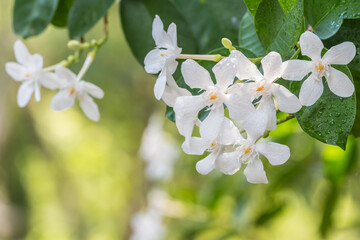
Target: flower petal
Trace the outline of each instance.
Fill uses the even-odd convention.
[[[43,67],[43,58],[42,56],[38,54],[35,54],[31,56],[32,58],[32,64],[33,68],[37,71],[41,71]]]
[[[178,55],[174,53],[170,53],[174,55],[170,55],[166,58],[165,63],[164,69],[168,75],[173,75],[176,70],[178,65],[178,61],[177,63],[176,59]]]
[[[164,75],[160,74],[160,75],[157,79],[154,86],[154,94],[156,99],[159,100],[160,100],[162,96],[165,89],[166,83],[166,75]]]
[[[299,99],[302,105],[306,106],[310,106],[312,105],[319,99],[323,92],[323,85],[322,80],[315,79],[314,74],[311,74],[304,82],[300,90]]]
[[[322,42],[318,36],[313,33],[309,31],[305,31],[300,37],[300,44],[302,56],[303,55],[310,57],[312,60],[316,61],[321,59],[321,52],[324,47],[323,43]]]
[[[264,77],[263,76],[258,69],[255,64],[250,61],[246,56],[239,51],[235,50],[233,50],[229,56],[229,58],[236,58],[238,67],[236,76],[241,80],[249,79],[252,80],[260,80]]]
[[[169,34],[167,34],[164,30],[164,26],[159,16],[157,15],[156,14],[152,27],[152,35],[155,41],[155,43],[157,47],[166,48],[170,48],[173,46],[172,41],[172,40]]]
[[[212,171],[215,167],[215,161],[218,155],[217,152],[213,152],[208,155],[208,156],[201,160],[197,162],[196,167],[196,169],[200,174],[205,175]]]
[[[201,137],[210,142],[211,142],[218,137],[222,123],[225,117],[224,116],[224,109],[222,105],[219,106],[211,110],[209,114],[202,123],[201,123],[199,128]]]
[[[228,94],[236,94],[241,96],[244,97],[250,98],[249,88],[246,85],[250,83],[236,83],[234,84],[228,88]]]
[[[264,168],[262,162],[260,161],[261,160],[257,158],[250,161],[249,162],[246,167],[244,171],[244,175],[246,176],[248,182],[257,184],[259,183],[263,183],[267,184],[268,182]]]
[[[255,108],[251,102],[249,97],[241,96],[237,94],[227,94],[225,99],[224,100],[225,105],[226,105],[229,110],[230,119],[231,118],[237,120],[243,120],[247,117],[249,113],[254,112]]]
[[[206,104],[204,100],[202,95],[198,95],[194,96],[186,96],[178,97],[175,103],[174,108],[176,115],[183,116],[195,116],[197,117],[199,111],[206,106]]]
[[[216,81],[216,86],[217,86],[221,89],[225,90],[228,86],[234,83],[235,76],[237,72],[237,63],[236,59],[232,58],[224,58],[216,64],[212,69],[215,75]]]
[[[62,111],[70,108],[74,105],[75,101],[75,94],[71,95],[70,94],[69,90],[65,89],[64,90],[60,90],[57,94],[55,94],[51,101],[50,106],[54,111]]]
[[[100,117],[100,115],[99,110],[97,105],[90,96],[86,94],[82,94],[79,98],[80,106],[85,114],[88,118],[94,121],[99,121]]]
[[[41,72],[39,76],[39,82],[45,87],[53,90],[59,88],[64,88],[66,85],[66,81],[63,79],[59,78],[57,74],[49,72]]]
[[[208,142],[201,138],[197,137],[191,137],[191,138],[183,143],[182,146],[183,151],[187,154],[196,155],[202,155],[206,149],[210,147]]]
[[[83,91],[84,89],[87,93],[96,98],[101,99],[104,97],[104,93],[102,89],[96,85],[89,82],[84,81],[83,84]]]
[[[214,84],[211,79],[209,72],[192,59],[188,59],[182,64],[181,69],[182,74],[184,78],[185,83],[192,88],[197,88],[206,89],[210,86],[214,86]]]
[[[159,44],[161,41],[165,34],[164,27],[163,23],[158,15],[156,15],[153,21],[152,28],[152,36],[155,41],[156,45],[160,45]]]
[[[282,71],[282,59],[279,53],[275,52],[269,52],[261,61],[262,67],[264,72],[264,76],[267,81],[272,82],[279,78],[280,78]]]
[[[30,100],[33,93],[35,89],[34,83],[30,81],[26,81],[20,85],[18,92],[17,97],[18,106],[22,108],[26,106]]]
[[[181,88],[176,85],[177,86],[170,86],[170,84],[168,85],[166,85],[164,92],[162,96],[162,100],[166,103],[165,104],[171,107],[173,107],[177,98],[177,97],[184,96],[190,96],[191,94],[187,89]]]
[[[244,128],[247,134],[247,138],[251,141],[255,142],[257,139],[263,135],[266,129],[268,118],[266,113],[262,111],[257,110],[253,112],[246,118],[246,119],[243,124],[243,128]]]
[[[225,174],[230,175],[232,175],[238,171],[241,167],[241,163],[239,160],[239,152],[235,151],[231,152],[220,154],[216,161],[216,165],[219,170]]]
[[[276,110],[274,100],[270,97],[265,97],[263,96],[257,109],[258,111],[262,111],[266,114],[267,118],[267,123],[266,130],[275,130],[277,126],[276,121],[277,123]]]
[[[163,54],[164,50],[157,49],[153,49],[145,56],[144,63],[144,67],[146,72],[151,74],[155,74],[162,70],[165,64],[165,58],[160,55]]]
[[[35,81],[34,84],[34,96],[36,101],[39,102],[41,97],[40,96],[40,89],[41,87],[38,81]]]
[[[329,64],[333,64],[346,65],[350,63],[355,56],[356,52],[356,48],[354,44],[351,42],[344,42],[342,43],[337,45],[330,48],[324,55],[322,59],[325,62]]]
[[[272,165],[280,165],[284,163],[289,159],[290,155],[290,150],[288,146],[272,142],[266,142],[262,143],[258,143],[255,145],[256,151],[260,153],[266,157]]]
[[[30,66],[32,63],[32,56],[29,52],[25,45],[24,44],[21,40],[17,40],[14,44],[14,47],[15,57],[18,63],[19,62],[21,64],[25,66]]]
[[[299,111],[302,107],[302,106],[298,98],[286,88],[284,86],[277,84],[274,83],[272,87],[272,95],[273,93],[275,99],[278,104],[279,108],[280,111],[288,113],[295,113]]]
[[[329,75],[327,78],[327,82],[330,89],[333,93],[341,97],[350,97],[354,92],[354,85],[351,81],[346,74],[334,68],[330,67],[329,70]]]
[[[27,68],[17,63],[13,62],[7,62],[5,66],[7,74],[15,80],[18,81],[22,81],[27,79],[26,75],[28,72]]]
[[[172,42],[172,44],[175,48],[177,45],[177,32],[176,25],[173,23],[171,23],[168,28],[167,33],[170,38]]]
[[[232,121],[227,118],[224,118],[222,123],[218,139],[217,141],[221,144],[224,145],[229,145],[234,144],[237,140],[242,139],[242,137],[240,133],[238,128],[236,127]]]
[[[313,66],[313,62],[312,61],[298,60],[290,60],[283,63],[283,72],[281,77],[286,80],[299,81],[303,79],[308,73],[312,71]]]
[[[191,136],[193,129],[194,126],[198,118],[198,113],[201,109],[205,107],[205,102],[202,96],[198,95],[199,96],[186,96],[178,97],[175,102],[174,106],[174,110],[176,118],[176,125],[178,129],[179,133],[187,139],[189,139]]]
[[[76,80],[76,75],[71,71],[67,68],[62,66],[60,66],[55,69],[55,73],[59,76],[58,77],[64,80],[66,80],[66,82],[75,82]]]

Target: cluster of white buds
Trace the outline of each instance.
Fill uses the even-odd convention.
[[[54,90],[58,89],[59,91],[53,98],[50,105],[53,110],[60,111],[70,108],[74,105],[76,97],[79,100],[80,106],[87,117],[94,121],[98,121],[100,117],[99,109],[97,105],[91,97],[102,99],[105,93],[97,86],[91,83],[82,80],[82,78],[93,61],[93,55],[89,54],[86,59],[84,64],[78,75],[75,74],[60,64],[47,68],[43,68],[43,57],[38,54],[31,55],[25,45],[19,40],[14,43],[14,51],[17,62],[10,62],[6,63],[6,71],[13,79],[22,83],[18,91],[17,100],[19,106],[24,107],[28,104],[34,92],[36,102],[40,100],[40,92],[41,86]]]
[[[315,103],[320,97],[323,91],[322,77],[325,77],[331,91],[341,97],[350,97],[354,92],[354,86],[350,79],[343,73],[333,68],[331,64],[347,64],[354,58],[356,51],[354,44],[348,41],[331,48],[321,58],[321,53],[324,47],[320,39],[314,34],[310,32],[303,33],[300,38],[300,47],[302,55],[310,57],[313,61],[297,60],[290,60],[283,62],[279,53],[271,52],[262,58],[261,65],[263,72],[241,52],[237,50],[231,50],[230,55],[221,59],[212,69],[215,76],[214,82],[209,72],[193,59],[202,60],[218,61],[219,56],[213,55],[183,55],[176,41],[176,27],[173,22],[166,33],[163,29],[163,24],[157,15],[153,23],[153,36],[157,47],[145,57],[145,70],[149,73],[161,72],[154,88],[156,99],[162,98],[167,105],[173,107],[175,113],[176,123],[179,133],[186,138],[182,146],[185,153],[190,154],[201,155],[206,151],[211,152],[208,156],[198,162],[196,168],[199,173],[206,174],[216,168],[226,174],[233,174],[239,170],[242,164],[247,164],[244,173],[248,181],[252,183],[264,183],[268,182],[259,154],[264,155],[272,165],[279,165],[284,163],[290,158],[290,151],[287,146],[271,142],[258,142],[269,131],[275,130],[277,126],[277,110],[292,114],[299,111],[303,105],[309,106]],[[177,63],[176,58],[181,59],[189,58],[181,64],[181,72],[185,82],[190,88],[199,90],[197,95],[192,95],[187,89],[179,88],[172,76],[176,69]],[[305,80],[300,90],[300,99],[283,86],[275,82],[280,78],[293,81]],[[203,108],[209,111],[208,115],[203,121],[199,120],[198,115]],[[194,127],[199,127],[200,137],[193,136]],[[225,108],[229,109],[229,118],[225,113]],[[246,138],[242,135],[246,132]]]

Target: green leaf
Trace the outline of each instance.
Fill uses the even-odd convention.
[[[304,0],[304,10],[306,19],[312,27],[317,35],[322,39],[326,39],[334,35],[339,29],[342,23],[344,18],[360,18],[360,1],[356,0],[329,0],[325,1],[313,0]]]
[[[196,0],[199,2],[203,2],[209,5],[212,10],[213,15],[206,14],[208,19],[215,18],[215,19],[222,30],[219,34],[223,37],[228,37],[235,45],[238,41],[238,31],[239,25],[243,15],[247,12],[246,4],[241,0],[210,0],[202,1]],[[198,16],[197,21],[198,21],[205,16]],[[177,0],[180,1],[185,5],[187,4],[182,0]],[[213,50],[211,49],[207,49],[206,52]],[[195,11],[193,15],[198,15]],[[221,47],[221,45],[218,46]]]
[[[55,12],[56,8],[58,4],[58,0],[47,1],[41,0],[16,0],[15,2],[13,16],[13,29],[16,34],[25,38],[37,35],[41,33],[46,27],[50,22]]]
[[[261,43],[258,37],[255,29],[254,20],[253,16],[248,12],[243,16],[243,17],[240,23],[239,34],[239,46],[250,50],[258,56],[263,56],[266,54],[265,50],[261,44]]]
[[[61,27],[66,27],[67,25],[68,15],[71,8],[75,0],[59,0],[59,2],[55,13],[51,21],[51,22],[54,26]]]
[[[184,1],[180,0],[122,0],[120,8],[122,24],[126,38],[134,54],[141,64],[149,51],[155,47],[155,44],[151,34],[152,28],[152,21],[157,13],[164,23],[165,29],[172,22],[177,25],[178,41],[178,45],[184,53],[206,53],[215,48],[221,47],[221,38],[226,37],[236,43],[238,36],[238,28],[241,18],[246,11],[246,7],[242,0],[222,0],[224,1],[210,0],[205,1],[193,0]]]
[[[180,63],[177,71],[174,75],[174,77],[179,87],[185,88],[190,91],[193,95],[198,95],[202,93],[200,89],[192,89],[187,86],[183,78],[183,77],[180,73]],[[214,75],[212,71],[212,69],[216,64],[216,62],[210,61],[198,61],[199,64],[207,70],[210,74],[214,83],[216,83],[216,80]],[[223,47],[214,50],[207,54],[219,54],[223,56],[227,56],[230,54],[228,49],[227,49]],[[255,58],[256,56],[254,53],[247,49],[236,46],[234,46],[237,50],[241,51],[246,57],[251,58]],[[165,114],[168,119],[174,122],[175,122],[175,114],[172,108],[171,107],[167,107],[166,112]],[[205,119],[209,112],[204,109],[199,113],[198,117],[201,120]]]
[[[297,41],[301,33],[302,26],[303,20],[303,7],[302,0],[297,0],[292,9],[288,12],[284,12],[284,11],[278,1],[279,0],[267,0],[261,2],[257,10],[255,17],[255,26],[257,34],[263,46],[267,52],[276,51],[280,53],[283,57],[290,53]]]
[[[248,9],[253,16],[255,16],[257,10],[259,6],[262,1],[263,0],[244,0],[245,3]]]
[[[112,4],[113,4],[114,0],[76,0],[71,9],[69,13],[68,24],[67,23],[69,35],[70,39],[77,39],[84,35],[104,16]]]
[[[301,110],[295,114],[296,117],[301,127],[306,133],[322,142],[329,144],[338,146],[345,149],[348,136],[354,123],[356,111],[356,98],[354,93],[351,97],[345,98],[340,97],[331,92],[325,80],[323,78],[324,88],[324,92],[318,101],[310,107],[303,106]],[[299,96],[299,94],[303,81],[288,81],[282,80],[278,82],[283,85],[296,95]],[[352,76],[348,67],[341,65],[333,65],[331,66],[343,72],[353,81]]]

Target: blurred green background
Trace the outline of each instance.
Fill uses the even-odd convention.
[[[118,15],[118,4],[113,5],[109,13],[109,25],[110,39],[99,52],[85,79],[100,86],[105,92],[105,98],[97,101],[102,116],[98,124],[88,120],[78,106],[63,112],[54,112],[49,108],[50,101],[55,92],[42,89],[42,100],[38,104],[33,98],[26,108],[20,109],[15,101],[19,84],[5,74],[5,62],[14,61],[13,44],[17,38],[11,30],[12,0],[1,0],[0,5],[0,203],[0,239],[86,239],[97,240],[128,239],[131,234],[130,220],[133,213],[145,208],[147,191],[155,185],[165,190],[181,207],[182,214],[163,218],[168,232],[166,239],[221,240],[313,239],[360,240],[360,195],[359,142],[350,137],[346,153],[336,146],[329,146],[314,140],[303,132],[294,119],[283,124],[270,134],[270,139],[288,145],[291,150],[291,157],[287,163],[281,166],[271,166],[264,161],[269,181],[269,185],[255,185],[246,182],[241,170],[233,176],[227,176],[215,171],[207,176],[197,174],[194,163],[201,157],[181,155],[176,164],[173,178],[167,183],[147,182],[144,173],[144,164],[138,156],[142,133],[151,114],[155,111],[165,112],[165,105],[153,98],[153,86],[155,78],[147,74],[131,54],[123,35]],[[45,66],[53,65],[72,53],[66,46],[68,40],[66,30],[49,27],[42,35],[25,41],[30,53],[38,53],[44,56]],[[174,124],[166,119],[164,128],[176,138],[179,149],[183,139],[177,132]],[[86,36],[86,40],[103,37],[101,22]],[[69,67],[77,73],[82,65],[82,61]]]

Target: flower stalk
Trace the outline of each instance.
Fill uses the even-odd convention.
[[[211,55],[206,55],[188,54],[181,54],[176,58],[179,59],[187,59],[202,60],[218,62],[223,58],[225,57],[219,54]]]

